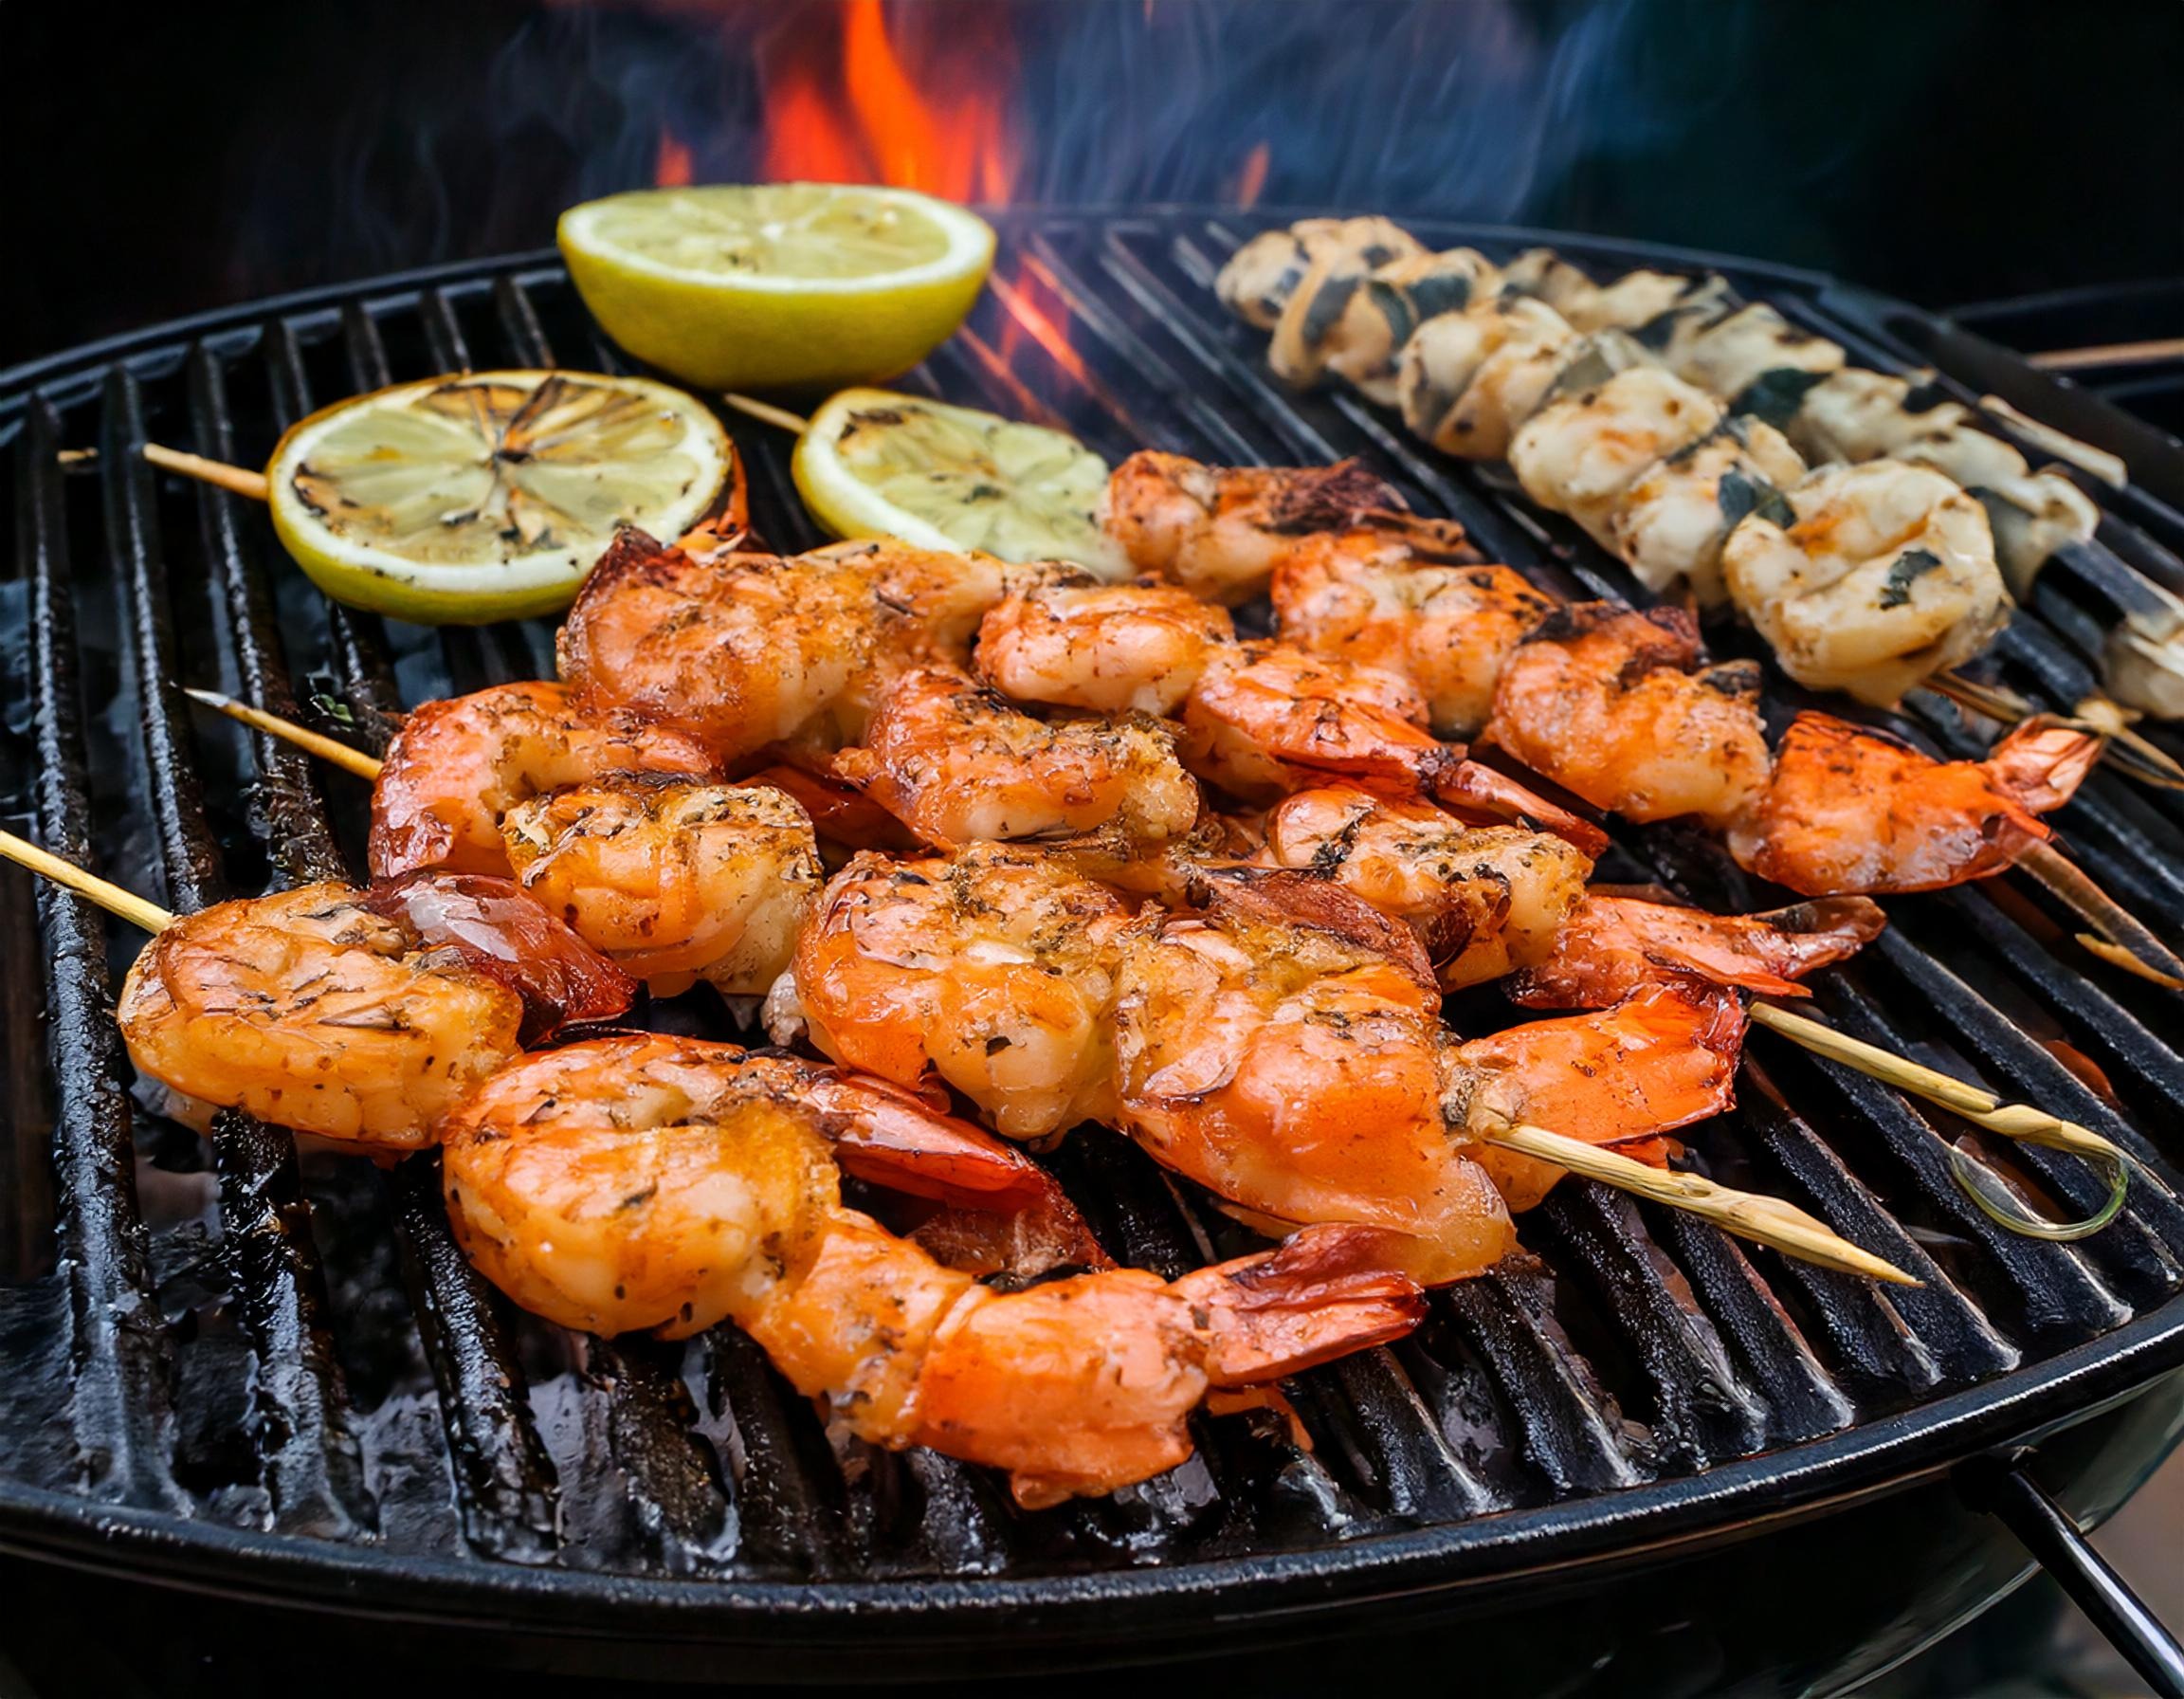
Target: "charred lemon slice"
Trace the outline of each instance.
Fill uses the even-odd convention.
[[[558,243],[577,289],[604,330],[630,354],[699,388],[719,389],[839,385],[890,376],[915,365],[959,324],[986,278],[996,242],[992,227],[961,207],[905,190],[816,184],[700,187],[630,192],[572,208],[558,222]]]
[[[1126,563],[1094,519],[1110,470],[1100,457],[1066,433],[971,409],[883,391],[857,388],[835,395],[812,416],[794,451],[792,469],[799,491],[815,519],[844,538],[891,537],[922,548],[960,552],[979,550],[1011,561],[1057,559],[1076,562],[1111,580],[1128,575]]]
[[[730,439],[717,418],[694,397],[657,382],[565,371],[497,371],[444,376],[382,390],[332,406],[300,422],[283,436],[267,469],[269,507],[278,536],[307,575],[330,596],[348,605],[420,623],[470,625],[562,610],[620,525],[633,525],[671,541],[707,513],[735,469]]]

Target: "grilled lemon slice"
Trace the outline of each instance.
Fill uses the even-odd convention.
[[[996,240],[991,226],[960,207],[905,190],[813,184],[640,190],[580,205],[564,213],[556,230],[561,250],[582,298],[606,332],[628,353],[701,389],[842,385],[889,376],[914,366],[959,325],[988,274]]]
[[[1057,559],[1076,562],[1111,580],[1127,576],[1127,565],[1094,520],[1109,471],[1101,457],[1064,432],[966,408],[888,392],[857,388],[835,395],[815,413],[798,442],[792,464],[795,484],[815,519],[836,535],[847,538],[892,537],[919,547],[958,552],[977,549],[1012,561]]]
[[[282,544],[325,594],[351,606],[422,623],[470,625],[562,610],[618,526],[629,523],[671,541],[706,513],[736,468],[728,434],[704,404],[677,390],[646,380],[565,371],[498,371],[443,376],[390,388],[338,403],[300,421],[281,441],[266,472],[271,518]]]

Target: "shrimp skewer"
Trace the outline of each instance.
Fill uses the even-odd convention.
[[[500,1074],[449,1119],[445,1161],[449,1211],[465,1250],[494,1282],[553,1320],[609,1332],[645,1326],[679,1338],[725,1319],[742,1326],[798,1390],[822,1401],[839,1430],[889,1449],[919,1445],[1008,1471],[1017,1501],[1031,1508],[1151,1478],[1190,1456],[1187,1416],[1215,1389],[1257,1385],[1410,1331],[1424,1311],[1418,1288],[1400,1276],[1360,1265],[1341,1232],[1304,1235],[1280,1251],[1214,1266],[1170,1284],[1141,1270],[1103,1269],[1012,1292],[996,1291],[843,1203],[828,1127],[857,1121],[853,1085],[818,1099],[792,1069],[765,1067],[733,1047],[663,1037],[605,1039],[537,1056]],[[862,1172],[884,1183],[887,1163],[864,1150]]]

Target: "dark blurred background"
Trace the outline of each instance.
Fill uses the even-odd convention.
[[[150,7],[17,0],[0,6],[0,156],[8,159],[12,262],[0,269],[0,364],[204,306],[396,268],[547,244],[556,210],[576,199],[658,179],[792,174],[884,178],[975,198],[1107,203],[1158,200],[1350,206],[1641,236],[1812,265],[1933,305],[2184,270],[2184,8],[2175,0],[512,0]]]

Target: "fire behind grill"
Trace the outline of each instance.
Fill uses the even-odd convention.
[[[1440,1296],[1415,1338],[1301,1376],[1290,1388],[1310,1446],[1267,1414],[1199,1420],[1192,1462],[1113,1498],[1026,1515],[989,1474],[924,1452],[832,1452],[814,1416],[732,1330],[680,1345],[579,1338],[510,1309],[468,1268],[450,1240],[429,1156],[383,1172],[354,1159],[293,1155],[287,1136],[227,1115],[204,1147],[128,1098],[109,990],[138,941],[80,903],[9,872],[0,884],[9,1199],[0,1234],[0,1538],[19,1549],[151,1569],[206,1585],[434,1616],[742,1634],[939,1613],[956,1637],[1036,1605],[1050,1624],[1136,1599],[1188,1639],[1214,1597],[1268,1608],[1429,1585],[1705,1530],[1863,1490],[2066,1418],[2184,1361],[2184,1209],[2145,1179],[2117,1224],[2073,1246],[2002,1232],[1950,1179],[1947,1118],[1756,1033],[1736,1114],[1693,1135],[1693,1160],[1722,1178],[1787,1195],[1927,1283],[1889,1291],[1741,1246],[1705,1226],[1573,1181],[1520,1224],[1531,1255]],[[42,363],[0,393],[15,551],[0,629],[8,678],[0,805],[40,842],[180,908],[360,867],[364,790],[293,750],[193,714],[179,686],[213,685],[375,745],[403,703],[553,671],[551,628],[398,629],[327,605],[291,567],[250,502],[155,477],[135,453],[145,438],[255,464],[289,421],[348,393],[468,365],[619,366],[549,257],[531,256],[229,313]],[[1556,593],[1645,596],[1574,528],[1527,509],[1498,474],[1432,457],[1351,396],[1290,397],[1263,375],[1255,335],[1219,319],[1209,284],[1236,236],[1218,221],[1180,216],[1113,221],[1054,216],[1010,223],[1001,270],[1012,284],[906,385],[1067,425],[1113,459],[1147,444],[1225,462],[1315,462],[1358,452]],[[2153,1134],[2184,1114],[2184,1061],[2165,1042],[2184,1003],[2080,952],[2034,888],[2012,880],[1891,903],[1888,933],[1817,986],[1819,1008],[1844,1027],[2079,1119],[2169,1172]],[[1051,1160],[1117,1257],[1170,1275],[1249,1242],[1126,1143],[1085,1132]],[[2059,821],[2070,850],[2117,895],[2173,939],[2184,928],[2184,873],[2171,852],[2184,810],[2098,774]],[[2006,682],[2057,704],[2089,691],[2114,570],[2097,559],[2057,562],[1997,651]],[[1712,844],[1662,829],[1624,834],[1601,876],[1661,882],[1716,907],[1756,900]],[[1879,366],[1903,363],[1868,304],[1803,275],[1742,267],[1737,281]],[[785,551],[814,544],[775,435],[736,420],[762,534]],[[2145,497],[2095,490],[2111,507],[2102,540],[2141,570],[2168,572],[2184,522]],[[2048,1152],[1984,1147],[1996,1166],[2069,1215],[2100,1204],[2098,1178]],[[1923,704],[1897,728],[1952,755],[1977,748],[1946,704]],[[1582,242],[1564,248],[1605,272],[1664,256]],[[733,1035],[694,997],[655,1012],[662,1023]],[[1459,1022],[1506,1019],[1489,996],[1458,1006]],[[58,449],[97,447],[95,470],[64,472]],[[1432,240],[1518,246],[1476,231],[1421,229]]]

